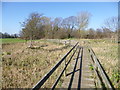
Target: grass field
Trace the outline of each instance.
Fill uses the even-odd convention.
[[[29,40],[27,40],[27,41],[23,39],[17,38],[2,38],[4,39],[0,39],[0,43],[3,44],[18,43],[25,43],[31,41]],[[44,41],[46,40],[42,40],[38,39],[39,40],[31,40],[33,41]]]
[[[114,86],[114,87],[118,88],[119,87],[120,89],[120,73],[118,71],[118,64],[119,66],[118,59],[118,53],[119,55],[118,50],[118,43],[116,43],[108,39],[100,39],[96,40],[98,39],[92,40],[93,39],[89,40],[83,40],[86,41],[86,45],[92,48],[94,51],[97,57],[104,68],[109,77],[112,82]]]
[[[25,42],[25,40],[17,38],[3,38],[5,39],[0,39],[0,41],[2,44],[9,43],[14,43],[21,42]]]
[[[3,88],[30,88],[34,86],[39,80],[40,79],[64,56],[65,52],[66,54],[70,49],[70,47],[65,47],[64,45],[51,42],[43,40],[40,40],[34,41],[34,45],[39,47],[40,48],[34,49],[27,48],[28,44],[23,40],[17,39],[3,39],[3,42],[6,43],[11,43],[9,44],[3,44],[2,60],[3,68]],[[100,61],[108,75],[109,75],[110,79],[117,89],[120,84],[120,80],[118,77],[120,74],[117,72],[118,68],[117,69],[118,63],[118,44],[113,42],[110,41],[112,40],[104,39],[93,40],[91,39],[84,39],[80,40],[77,41],[80,41],[80,45],[92,47],[92,48],[96,54],[96,55]],[[50,87],[56,78],[58,74],[61,70],[63,66],[62,64],[60,67],[53,75],[48,81],[44,87]],[[56,87],[60,87],[60,86],[63,81],[63,79],[61,79],[58,86]]]
[[[39,41],[34,41],[34,45],[37,46],[39,46],[39,48],[35,49],[34,47],[33,49],[27,48],[27,43],[19,43],[3,44],[2,61],[3,61],[2,64],[3,70],[2,75],[3,83],[2,87],[5,88],[32,88],[47,72],[63,57],[65,53],[67,53],[70,49],[70,47],[67,47],[61,44],[51,43],[53,42]],[[52,84],[55,80],[58,74],[61,70],[63,66],[61,65],[54,74],[53,74],[44,87],[51,87]],[[61,79],[58,86],[56,87],[58,87],[62,84],[60,83],[64,80]]]

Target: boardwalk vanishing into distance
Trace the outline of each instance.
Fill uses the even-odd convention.
[[[64,88],[68,89],[75,88],[79,89],[84,88],[101,88],[105,89],[110,88],[113,90],[114,90],[114,88],[109,78],[104,69],[100,63],[94,52],[91,47],[85,46],[80,46],[79,42],[76,43],[74,42],[73,41],[71,45],[72,47],[69,52],[65,54],[63,58],[46,74],[33,88],[33,90],[39,89],[43,87],[42,86],[50,77],[61,64],[65,64],[64,68],[63,69],[59,75],[58,73],[58,77],[53,84],[51,88],[54,90],[56,87],[58,83],[63,75],[65,76],[65,78],[60,88]],[[70,68],[70,72],[67,72],[66,69],[67,68],[69,64],[71,64],[69,70]],[[72,54],[69,59],[70,60],[66,60],[66,58],[70,55],[68,54]],[[66,41],[65,44],[67,43]]]
[[[76,89],[109,89],[113,90],[120,88],[120,42],[120,1],[117,0],[113,2],[108,2],[108,0],[103,0],[107,2],[72,2],[67,0],[56,2],[51,1],[43,2],[38,2],[39,0],[36,0],[37,2],[29,2],[26,0],[27,2],[18,3],[14,2],[9,2],[12,0],[1,0],[1,4],[3,12],[1,13],[3,17],[1,24],[0,39],[1,52],[0,53],[1,60],[0,65],[0,74],[1,78],[0,82],[0,88],[4,90],[5,89],[15,89],[19,88],[24,89],[40,90],[45,89],[50,89],[54,90],[59,89],[69,89],[67,90]],[[13,1],[19,1],[15,0]]]
[[[86,47],[81,47],[81,48],[80,52],[78,52],[79,54],[77,60],[74,60],[72,61],[73,65],[71,66],[74,66],[70,68],[72,69],[73,67],[73,71],[72,72],[67,74],[66,77],[67,78],[63,84],[62,87],[65,88],[95,88],[95,82],[93,78],[91,77],[93,77],[93,73],[90,68],[90,66],[92,62],[90,60],[90,55],[88,55],[88,52]]]

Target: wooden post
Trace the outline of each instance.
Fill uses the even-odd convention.
[[[65,47],[66,45],[66,40],[65,42]]]
[[[65,69],[64,75],[66,78],[66,71]],[[66,65],[66,57],[65,59],[65,67]]]

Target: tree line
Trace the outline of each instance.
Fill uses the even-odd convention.
[[[79,13],[75,16],[70,16],[65,18],[57,17],[53,19],[54,18],[47,17],[42,14],[38,13],[31,13],[27,19],[25,19],[25,21],[21,23],[22,29],[19,34],[20,38],[28,40],[39,39],[45,38],[48,39],[57,39],[74,38],[84,38],[88,39],[105,38],[115,38],[116,34],[117,36],[118,25],[118,21],[117,17],[113,17],[109,18],[104,21],[104,26],[95,30],[92,28],[88,28],[88,26],[90,22],[91,14],[88,12],[84,12],[84,11]],[[6,33],[2,33],[2,37],[5,38],[9,38],[18,37],[18,35],[17,34],[13,35],[10,35]]]
[[[92,39],[97,38],[110,38],[114,37],[117,31],[117,18],[115,17],[111,17],[113,18],[106,19],[105,24],[106,25],[101,28],[99,28],[95,30],[91,28],[90,29],[86,28],[88,27],[91,16],[92,15],[88,12],[81,12],[74,16],[70,16],[66,18],[57,17],[53,19],[49,17],[44,16],[43,14],[35,13],[31,13],[27,19],[23,22],[21,23],[22,27],[22,30],[20,32],[20,37],[24,39],[39,39],[43,38],[54,39],[58,38],[57,39],[74,38],[88,38]]]
[[[88,26],[90,15],[88,12],[83,12],[78,15],[78,17],[74,16],[71,16],[64,19],[60,17],[58,17],[54,19],[48,18],[50,17],[43,16],[43,14],[35,13],[31,13],[29,17],[25,20],[26,21],[22,23],[22,28],[23,26],[21,33],[20,31],[20,36],[27,39],[33,39],[48,38],[54,39],[57,38],[61,38],[61,39],[66,38],[70,38],[75,37],[74,33],[75,34],[86,28]],[[80,35],[79,36],[80,38]]]
[[[20,36],[17,34],[9,34],[5,32],[5,33],[0,32],[0,38],[18,38]]]

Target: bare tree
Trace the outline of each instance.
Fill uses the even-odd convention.
[[[118,28],[118,17],[111,17],[107,19],[104,21],[104,26],[102,27],[107,28],[112,31],[117,32],[113,34],[113,32],[111,38],[115,41],[117,41],[117,38],[118,34],[117,36]]]
[[[69,17],[64,19],[62,23],[62,26],[66,29],[67,29],[68,38],[72,37],[71,36],[71,34],[74,28],[76,27],[77,23],[77,18],[75,16],[71,16]]]
[[[61,26],[62,18],[60,17],[56,18],[52,21],[52,38],[59,38],[59,31]]]
[[[79,14],[78,12],[77,19],[77,27],[80,35],[80,30],[85,30],[88,26],[91,14],[87,12],[80,12]]]
[[[108,28],[110,30],[114,31],[118,30],[118,18],[116,17],[112,17],[107,19],[104,21],[104,27]]]

